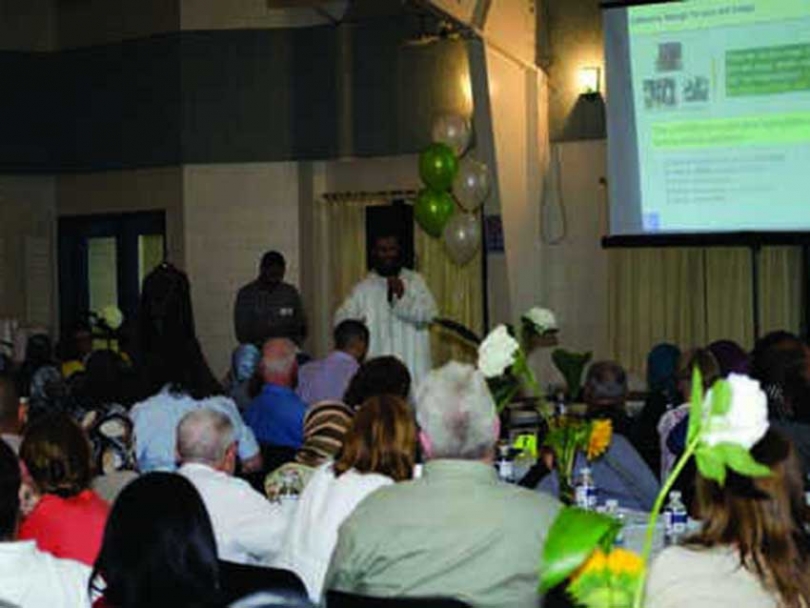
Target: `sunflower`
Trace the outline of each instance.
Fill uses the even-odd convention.
[[[612,437],[612,424],[610,420],[594,420],[591,424],[591,430],[587,448],[587,456],[588,460],[592,460],[603,454],[610,444]]]
[[[644,567],[643,562],[638,555],[623,549],[614,549],[606,555],[601,549],[596,549],[574,575],[569,588],[569,592],[579,604],[592,608],[628,608],[632,605],[635,593],[640,583]]]
[[[642,560],[636,553],[623,549],[613,549],[607,557],[607,569],[614,575],[626,574],[634,577],[640,575],[644,569],[644,564]]]

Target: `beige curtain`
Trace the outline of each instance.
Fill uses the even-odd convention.
[[[365,209],[372,205],[382,204],[386,201],[339,201],[337,202],[325,202],[327,210],[328,245],[327,252],[330,282],[329,295],[329,310],[332,315],[350,292],[353,286],[367,273],[366,250]]]
[[[802,274],[802,252],[800,247],[768,247],[761,250],[759,260],[760,327],[761,334],[778,329],[786,329],[799,332],[802,322],[803,279]]]
[[[702,304],[705,298],[703,276],[703,257],[701,249],[661,249],[640,249],[612,250],[609,255],[609,344],[614,358],[630,369],[640,371],[644,369],[644,362],[650,346],[662,341],[670,341],[686,345],[698,344],[703,341],[706,321]]]
[[[754,342],[750,249],[744,248],[642,248],[609,251],[609,340],[612,356],[634,372],[644,374],[646,356],[652,346],[663,341],[673,342],[683,348],[704,345],[716,339],[733,339],[749,350]],[[760,251],[760,334],[776,328],[799,332],[801,320],[801,250],[794,247],[766,247]]]
[[[481,271],[481,252],[465,266],[459,267],[449,259],[440,240],[429,237],[416,225],[414,231],[416,268],[424,277],[436,300],[440,317],[448,318],[464,325],[480,335],[483,328],[483,295]],[[323,201],[321,210],[326,224],[327,245],[323,249],[326,255],[328,296],[323,299],[327,302],[329,315],[333,315],[352,288],[367,272],[366,257],[365,208],[370,205],[388,204],[386,200],[358,200],[354,201]],[[431,331],[432,352],[434,365],[440,365],[451,359],[473,362],[477,351],[451,332],[435,326]]]
[[[717,339],[728,339],[736,341],[746,349],[753,344],[753,324],[751,266],[751,257],[750,250],[746,248],[708,248],[703,250],[706,260],[705,274],[706,292],[705,308],[707,321],[705,336],[693,345],[707,344]]]
[[[424,276],[436,300],[440,317],[447,318],[462,324],[481,336],[483,329],[483,295],[480,252],[469,262],[461,267],[452,262],[444,250],[441,239],[431,237],[415,225],[414,234],[417,268]],[[451,360],[474,362],[477,350],[453,333],[440,327],[434,326],[431,331],[431,341],[433,361],[435,367]]]

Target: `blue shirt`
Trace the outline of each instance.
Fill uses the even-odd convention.
[[[142,472],[158,470],[173,471],[177,468],[175,452],[177,425],[186,413],[199,408],[209,408],[225,414],[231,421],[238,444],[238,455],[243,461],[259,454],[259,447],[251,430],[244,423],[233,401],[229,398],[222,396],[216,396],[201,400],[195,400],[187,394],[179,393],[171,393],[166,386],[162,391],[144,401],[134,405],[130,412],[130,417],[133,422],[133,431],[138,468]]]
[[[289,388],[271,384],[266,384],[259,395],[253,400],[244,415],[245,422],[252,430],[260,443],[272,445],[299,448],[303,441],[303,420],[307,407],[305,403]]]
[[[581,467],[590,466],[596,488],[598,504],[604,504],[607,499],[616,499],[622,508],[639,511],[651,511],[659,490],[659,484],[647,465],[635,449],[625,437],[619,434],[614,434],[609,447],[602,456],[589,463],[581,453],[577,454],[574,469],[574,480],[576,484],[576,476]],[[558,484],[556,472],[552,472],[538,484],[537,489],[558,496]]]
[[[335,350],[325,358],[307,363],[299,369],[297,394],[307,405],[323,401],[342,401],[349,382],[359,368],[357,360],[346,352]]]

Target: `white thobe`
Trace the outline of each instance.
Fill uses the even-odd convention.
[[[421,275],[408,269],[402,269],[399,276],[404,285],[403,296],[389,304],[387,279],[372,271],[367,277],[358,283],[336,313],[335,325],[348,318],[364,321],[370,332],[368,357],[392,355],[400,359],[408,368],[412,378],[412,385],[416,386],[431,369],[431,351],[429,325],[437,314],[436,302]]]

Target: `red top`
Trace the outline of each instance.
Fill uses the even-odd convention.
[[[52,494],[45,494],[27,518],[22,522],[19,533],[19,540],[35,540],[39,549],[49,552],[57,557],[73,559],[92,566],[100,549],[104,528],[110,506],[91,490],[87,489],[75,496],[66,499]]]

